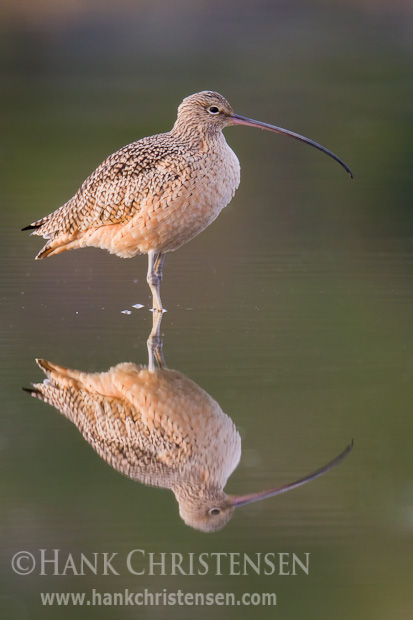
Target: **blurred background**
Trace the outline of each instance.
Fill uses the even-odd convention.
[[[285,618],[404,620],[412,615],[411,572],[413,517],[412,386],[413,218],[411,207],[412,123],[412,6],[407,0],[315,0],[311,3],[261,0],[212,1],[3,0],[0,10],[1,132],[1,327],[3,404],[0,437],[2,475],[0,529],[2,619],[56,618],[56,608],[41,607],[38,592],[139,589],[217,592],[277,592],[279,613]],[[170,129],[182,98],[205,88],[222,92],[239,114],[284,127],[314,139],[341,156],[354,171],[354,181],[328,157],[288,138],[241,127],[228,128],[224,134],[241,161],[241,185],[234,199],[208,230],[165,260],[162,295],[167,311],[163,321],[164,349],[167,365],[187,375],[215,398],[236,423],[243,440],[243,458],[225,490],[242,494],[288,482],[310,472],[334,457],[354,436],[355,450],[337,470],[290,494],[240,509],[224,530],[210,536],[188,529],[180,519],[173,494],[131,482],[102,462],[73,426],[52,408],[31,399],[20,388],[42,379],[34,357],[90,372],[105,370],[120,362],[146,363],[146,341],[151,325],[149,290],[145,282],[146,256],[125,261],[93,248],[34,262],[43,241],[19,230],[64,203],[105,157],[130,141]],[[11,572],[10,559],[16,551],[59,548],[68,553],[117,552],[124,555],[136,547],[155,552],[311,552],[309,577],[146,577],[20,577]],[[192,608],[124,608],[115,609],[118,618],[194,617]],[[219,618],[251,618],[248,607],[213,607]],[[113,608],[75,608],[78,618],[113,618]],[[59,618],[73,618],[73,608],[59,608]],[[261,618],[273,617],[275,609],[261,607]],[[211,608],[198,608],[199,618],[210,618]]]

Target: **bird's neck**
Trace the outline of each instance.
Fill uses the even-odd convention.
[[[184,123],[177,119],[170,133],[175,138],[188,144],[193,148],[199,150],[206,151],[211,149],[216,150],[216,148],[226,143],[221,129],[213,126],[201,126],[197,124],[193,124],[186,122]]]
[[[194,479],[190,481],[186,480],[173,484],[171,488],[178,502],[183,501],[198,501],[201,499],[207,499],[221,494],[222,490],[215,484],[207,483],[200,479]]]

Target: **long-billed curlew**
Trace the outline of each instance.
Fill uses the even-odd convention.
[[[154,309],[161,311],[160,284],[165,252],[174,251],[201,232],[213,221],[232,198],[240,182],[240,167],[238,159],[226,142],[222,130],[229,125],[245,125],[287,135],[319,149],[340,163],[352,177],[351,171],[345,163],[333,153],[315,142],[288,130],[237,115],[224,97],[216,92],[204,91],[185,98],[179,106],[177,119],[171,131],[142,139],[127,145],[107,158],[84,182],[74,196],[56,211],[24,228],[49,240],[35,258],[40,259],[73,249],[89,246],[99,247],[126,259],[141,253],[148,254],[148,267],[147,280],[152,293]]]
[[[155,318],[154,328],[148,343],[150,358],[149,367],[128,363],[120,363],[103,373],[87,373],[59,366],[43,360],[36,361],[47,377],[43,383],[34,384],[29,391],[31,395],[54,406],[75,424],[86,440],[104,460],[117,470],[132,479],[150,485],[172,490],[178,502],[180,514],[185,523],[197,529],[208,532],[222,528],[231,517],[236,507],[286,492],[319,476],[339,463],[351,451],[352,443],[332,461],[312,474],[293,483],[271,490],[240,496],[227,495],[223,490],[228,478],[237,466],[241,455],[241,440],[233,422],[214,399],[191,380],[178,371],[154,367],[153,352],[162,365],[163,360],[159,335],[160,322]]]

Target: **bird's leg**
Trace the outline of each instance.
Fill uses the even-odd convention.
[[[165,367],[165,362],[163,354],[163,343],[160,331],[163,313],[153,311],[153,323],[151,332],[147,341],[148,355],[148,367],[150,371],[154,372],[155,368],[155,359],[161,369]]]
[[[155,273],[158,277],[160,283],[162,280],[162,275],[163,277],[162,271],[165,258],[166,254],[164,253],[158,253],[154,263],[154,269]]]
[[[162,277],[162,267],[165,255],[151,250],[148,254],[148,263],[147,282],[151,290],[153,301],[153,311],[162,313],[163,311],[160,293],[160,284]]]

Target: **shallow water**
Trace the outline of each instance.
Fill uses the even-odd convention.
[[[410,282],[413,256],[404,252],[351,254],[327,252],[278,253],[276,249],[264,248],[232,253],[223,266],[202,249],[182,250],[166,262],[163,298],[168,311],[163,318],[164,351],[168,367],[181,371],[209,393],[234,420],[242,437],[242,459],[225,490],[239,494],[275,487],[306,475],[334,457],[354,437],[355,450],[337,469],[289,494],[240,508],[223,531],[208,535],[191,530],[179,519],[176,501],[169,491],[146,487],[122,477],[99,459],[74,427],[55,410],[29,398],[20,388],[43,379],[34,357],[90,372],[106,370],[122,361],[147,364],[146,340],[152,321],[144,278],[144,258],[125,263],[91,250],[35,265],[28,261],[37,242],[11,231],[4,243],[10,248],[14,277],[6,279],[4,338],[6,355],[2,375],[5,390],[2,441],[3,463],[8,474],[3,497],[3,557],[8,558],[19,549],[59,549],[72,554],[115,551],[123,560],[132,549],[170,553],[232,552],[249,554],[277,552],[311,553],[310,575],[293,577],[208,575],[202,576],[160,576],[137,580],[134,575],[73,577],[26,577],[23,603],[19,594],[22,577],[7,575],[15,617],[26,617],[17,610],[34,605],[40,588],[80,591],[95,587],[105,592],[150,587],[152,591],[190,591],[277,592],[278,602],[291,618],[305,605],[314,609],[322,595],[334,597],[338,589],[342,603],[337,615],[343,618],[361,602],[354,600],[354,590],[366,581],[377,594],[385,585],[400,593],[412,554],[406,541],[411,532],[411,452],[408,439],[411,429],[410,409],[411,353],[407,336],[413,297]],[[162,614],[162,607],[153,608],[154,617]],[[134,302],[146,305],[140,311],[133,308]],[[238,615],[249,618],[247,607]],[[207,608],[200,608],[201,617],[207,616]]]
[[[3,400],[0,445],[2,469],[1,503],[2,619],[56,618],[56,606],[40,606],[39,592],[142,592],[192,592],[277,593],[277,608],[257,604],[261,617],[303,618],[404,619],[410,616],[413,509],[411,422],[413,270],[412,218],[409,200],[411,170],[407,134],[406,68],[409,55],[403,46],[400,22],[371,16],[369,26],[355,14],[325,18],[326,31],[339,38],[327,43],[318,33],[324,30],[319,11],[310,21],[283,13],[280,42],[264,24],[275,24],[265,11],[239,17],[221,72],[206,67],[203,80],[190,80],[192,59],[172,56],[162,68],[146,49],[149,66],[141,76],[146,90],[132,86],[126,69],[104,80],[85,50],[71,56],[64,41],[48,40],[43,45],[61,52],[48,70],[40,62],[32,76],[11,62],[6,105],[8,122],[3,131],[7,152],[2,200],[4,219],[0,242],[1,323]],[[236,425],[242,441],[241,461],[224,488],[229,494],[244,494],[279,486],[305,476],[331,460],[354,438],[354,450],[336,469],[290,493],[238,508],[223,530],[206,535],[183,524],[172,492],[134,482],[107,465],[59,411],[33,399],[21,389],[44,379],[35,358],[87,372],[102,372],[120,363],[148,364],[147,341],[152,325],[145,256],[125,261],[92,248],[37,262],[33,260],[43,241],[18,230],[63,203],[104,156],[136,137],[168,129],[181,96],[208,86],[211,81],[231,99],[237,112],[303,132],[335,150],[355,171],[353,182],[334,162],[309,148],[278,137],[243,128],[229,128],[225,135],[242,162],[242,183],[236,197],[208,230],[165,260],[162,299],[167,310],[162,321],[163,348],[167,366],[185,375],[209,394]],[[208,573],[190,575],[190,553],[197,563],[201,553],[247,554],[256,563],[259,554],[310,554],[309,574],[268,575],[249,566],[246,575],[230,574],[228,555],[219,574],[211,555]],[[193,617],[192,606],[59,606],[59,618],[130,618]],[[157,554],[182,553],[185,574],[155,574],[135,575],[125,561],[134,548]],[[78,566],[80,555],[113,554],[117,574],[86,570],[83,576],[64,566],[70,553]],[[251,618],[248,605],[197,606],[198,617]],[[37,566],[29,575],[19,575],[11,569],[11,558],[22,549],[34,554]],[[54,575],[51,564],[39,575],[40,549],[60,550],[59,573]],[[254,43],[256,66],[240,43],[241,25]],[[229,86],[226,77],[234,59],[240,59],[243,67]],[[340,35],[353,42],[350,58],[342,59]],[[198,43],[197,62],[208,57],[209,40]],[[294,54],[280,61],[288,32]],[[67,42],[83,35],[69,30]],[[312,48],[307,67],[301,61]],[[156,67],[159,83],[148,71]],[[64,65],[65,53],[74,65]],[[255,71],[260,61],[267,71]]]

